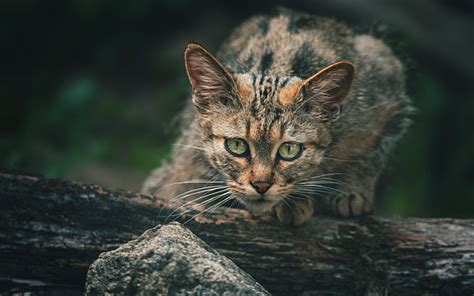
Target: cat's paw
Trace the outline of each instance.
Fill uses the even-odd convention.
[[[337,214],[342,217],[347,218],[352,217],[356,217],[364,215],[372,214],[374,210],[373,207],[373,203],[368,201],[362,196],[356,193],[351,193],[350,195],[337,197],[335,201],[335,209]]]
[[[289,205],[284,203],[280,203],[274,207],[274,211],[277,218],[282,224],[289,224],[297,226],[301,225],[307,221],[311,218],[314,212],[313,204],[311,200],[304,200],[306,201],[300,200],[302,201],[294,201]]]

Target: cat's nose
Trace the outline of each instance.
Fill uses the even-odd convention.
[[[272,185],[272,183],[263,181],[256,181],[251,183],[252,187],[260,194],[263,194],[268,191],[268,190]]]

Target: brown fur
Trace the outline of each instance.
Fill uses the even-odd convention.
[[[171,161],[151,175],[144,186],[144,193],[161,195],[177,201],[192,201],[201,206],[218,206],[230,201],[237,201],[255,213],[273,213],[283,223],[300,225],[312,216],[314,211],[330,213],[343,217],[352,217],[374,212],[373,191],[389,151],[408,126],[411,111],[410,102],[404,92],[403,66],[383,42],[365,34],[358,35],[342,24],[328,19],[283,10],[272,16],[256,16],[238,27],[224,44],[216,57],[199,44],[189,44],[185,52],[185,66],[193,89],[192,100],[194,107],[188,106],[183,115],[183,135],[178,141]],[[226,140],[240,138],[248,147],[248,151],[239,156],[231,153],[226,145]],[[284,159],[278,152],[284,143],[292,143],[301,149],[292,159]]]
[[[280,89],[279,100],[279,102],[283,105],[281,106],[287,107],[293,103],[297,95],[300,90],[303,83],[301,82],[293,85],[292,86]]]

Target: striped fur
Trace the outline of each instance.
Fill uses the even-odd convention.
[[[144,193],[164,195],[170,199],[189,190],[203,185],[166,186],[173,183],[199,179],[225,183],[225,188],[242,204],[255,213],[273,212],[282,223],[301,224],[311,217],[314,211],[348,217],[357,216],[373,212],[373,190],[390,150],[406,129],[412,109],[405,92],[403,66],[383,42],[369,35],[356,33],[342,24],[333,20],[281,9],[274,15],[256,16],[245,22],[233,32],[215,57],[197,43],[189,45],[185,54],[186,66],[193,90],[193,101],[184,112],[182,137],[178,140],[173,156],[167,164],[153,172],[144,185]],[[304,148],[300,157],[292,161],[283,161],[277,157],[278,147],[285,142],[301,142]],[[249,157],[235,157],[225,150],[225,138],[242,138],[248,143],[250,151]],[[250,184],[261,180],[273,184],[262,197]]]

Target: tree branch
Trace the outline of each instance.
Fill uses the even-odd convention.
[[[336,295],[350,293],[387,292],[391,295],[462,295],[474,292],[474,220],[444,219],[390,218],[370,217],[358,220],[344,220],[329,218],[314,218],[306,226],[297,228],[281,225],[274,221],[264,221],[251,217],[245,210],[227,209],[189,220],[186,226],[211,246],[229,258],[274,294],[296,294],[306,292]],[[143,233],[147,229],[164,222],[173,210],[165,200],[143,195],[53,179],[7,174],[0,174],[0,291],[15,283],[56,284],[83,287],[88,267],[101,252],[113,249]],[[195,213],[191,212],[177,221],[186,222]]]

